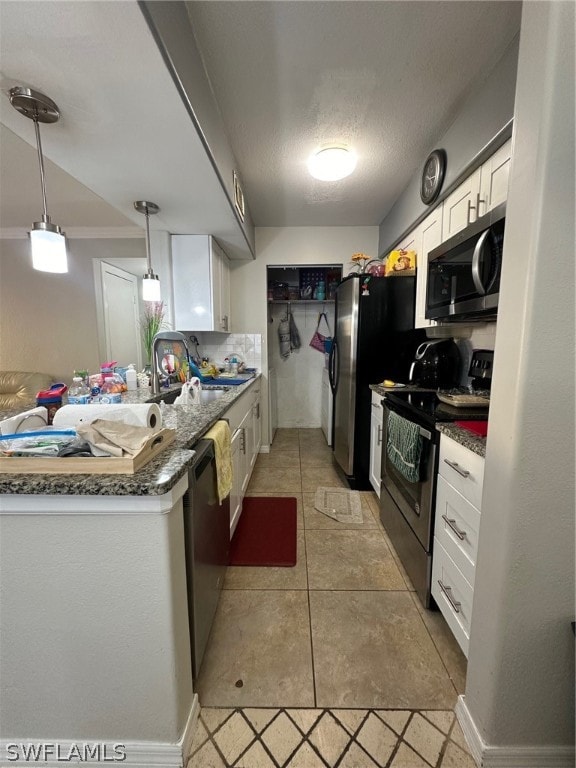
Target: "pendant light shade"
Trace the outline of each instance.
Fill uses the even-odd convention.
[[[143,292],[142,295],[143,301],[158,302],[161,300],[160,282],[158,275],[154,273],[151,263],[150,234],[149,231],[149,216],[158,213],[160,209],[155,203],[144,201],[135,201],[134,206],[137,211],[145,215],[146,223],[146,241],[147,271],[143,278],[142,288]]]
[[[66,238],[62,233],[50,231],[42,228],[36,228],[36,222],[34,227],[29,233],[31,245],[33,268],[37,270],[56,273],[64,273],[68,272],[67,263]]]
[[[161,294],[159,277],[151,271],[143,276],[143,292],[142,297],[144,301],[157,302],[161,301]]]
[[[32,262],[34,269],[55,273],[63,273],[68,272],[66,238],[59,226],[52,223],[47,211],[44,167],[39,123],[53,123],[58,121],[60,115],[57,105],[45,95],[22,86],[17,86],[10,89],[9,96],[12,105],[17,111],[30,119],[34,122],[39,163],[43,208],[42,221],[34,223],[29,235],[31,244]]]

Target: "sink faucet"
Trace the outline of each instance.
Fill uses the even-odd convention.
[[[164,341],[178,341],[182,343],[186,351],[186,355],[188,366],[186,380],[190,381],[190,353],[186,337],[181,332],[175,331],[161,331],[154,336],[152,343],[151,364],[152,369],[151,376],[151,390],[153,395],[160,394],[159,366],[158,353],[159,344]]]

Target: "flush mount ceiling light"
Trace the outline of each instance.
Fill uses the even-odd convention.
[[[160,283],[158,275],[153,272],[151,261],[150,239],[149,226],[149,216],[158,213],[160,209],[155,203],[146,201],[135,201],[134,206],[137,211],[145,215],[146,221],[146,245],[147,271],[143,278],[143,288],[142,297],[144,301],[157,302],[161,300]]]
[[[357,158],[353,150],[341,145],[334,145],[336,146],[323,147],[312,155],[308,161],[308,168],[311,175],[318,180],[327,181],[335,181],[344,178],[352,173],[356,166]]]
[[[64,273],[68,271],[67,263],[66,238],[60,227],[52,223],[47,210],[44,167],[40,134],[39,123],[54,123],[58,121],[60,114],[57,105],[45,95],[22,86],[17,86],[9,89],[9,97],[12,105],[17,111],[30,119],[34,122],[39,162],[43,207],[42,221],[34,223],[32,229],[29,233],[31,244],[33,267],[38,270],[56,273]]]

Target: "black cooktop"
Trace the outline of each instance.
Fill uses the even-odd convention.
[[[433,426],[438,422],[465,421],[486,421],[488,417],[488,407],[473,407],[457,408],[444,403],[439,400],[435,392],[388,392],[383,396],[388,407],[406,418],[411,418],[416,421]]]

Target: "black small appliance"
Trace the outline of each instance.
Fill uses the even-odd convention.
[[[409,376],[409,383],[423,387],[439,389],[453,387],[458,381],[460,372],[461,360],[459,349],[453,339],[429,340],[419,345],[410,369]]]

